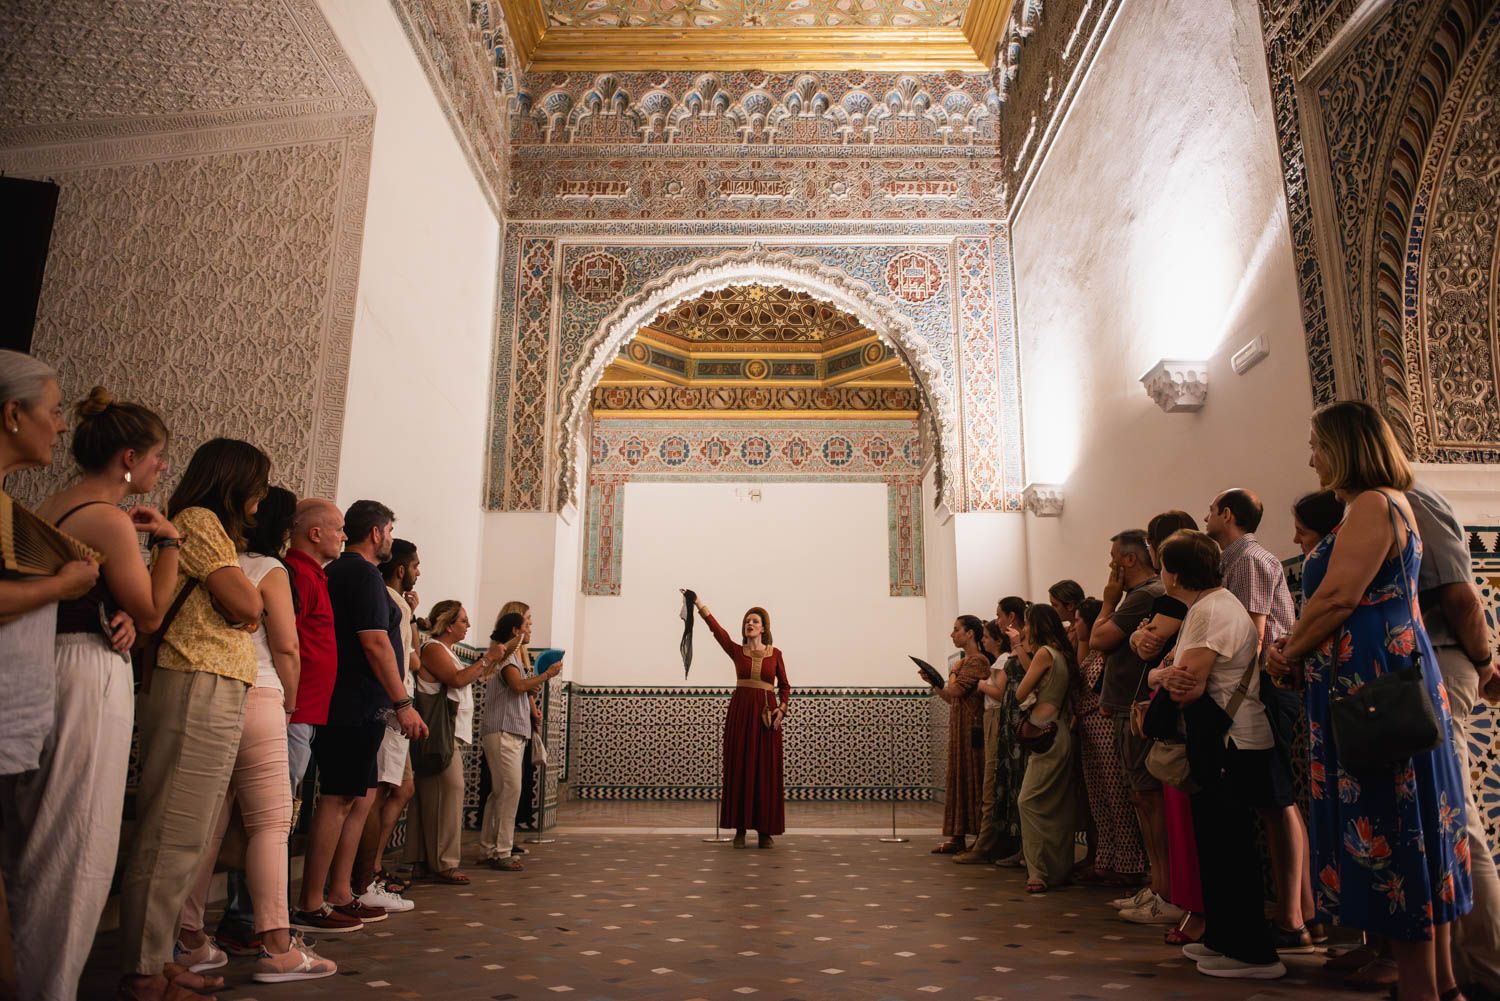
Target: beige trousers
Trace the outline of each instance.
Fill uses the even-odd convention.
[[[1002,732],[1002,708],[985,708],[983,716],[984,752],[984,776],[981,803],[981,826],[975,842],[970,850],[976,854],[989,857],[994,855],[1000,841],[999,818],[1000,808],[998,784],[999,761],[1005,736]]]
[[[207,672],[189,673],[159,668],[154,672],[151,690],[140,700],[141,771],[136,810],[136,828],[125,867],[121,893],[120,939],[123,971],[155,976],[172,957],[179,917],[223,803],[238,750],[249,687],[243,682]]]
[[[132,667],[97,634],[65,634],[58,637],[56,652],[56,724],[42,751],[39,769],[18,776],[12,789],[1,793],[5,835],[4,869],[12,917],[20,995],[43,1001],[72,1001],[108,895],[115,868],[134,713]]]
[[[1500,880],[1484,828],[1483,817],[1473,786],[1467,736],[1469,721],[1478,697],[1478,673],[1461,650],[1454,648],[1437,648],[1436,653],[1451,709],[1455,750],[1466,787],[1466,827],[1470,848],[1473,907],[1471,912],[1458,920],[1453,938],[1454,959],[1461,983],[1473,980],[1493,992],[1500,991]]]
[[[457,867],[461,857],[461,836],[464,789],[462,754],[464,745],[458,742],[448,768],[436,775],[415,776],[415,793],[408,811],[408,838],[405,855],[406,861],[416,864],[425,864],[431,872],[441,872]]]
[[[484,858],[502,859],[508,857],[514,847],[515,824],[522,785],[522,770],[525,750],[530,738],[507,732],[485,734],[481,739],[492,787],[484,807],[480,849]]]

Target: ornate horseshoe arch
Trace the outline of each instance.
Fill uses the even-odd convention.
[[[848,312],[895,349],[911,373],[921,395],[924,436],[931,449],[936,468],[937,500],[953,509],[957,422],[952,388],[926,340],[913,333],[909,320],[892,304],[875,293],[869,285],[825,264],[785,252],[768,252],[757,246],[697,260],[656,277],[601,322],[564,386],[556,452],[558,474],[557,501],[559,508],[577,504],[577,469],[581,451],[586,448],[583,431],[592,392],[606,368],[640,328],[662,312],[707,292],[751,282],[786,286]]]

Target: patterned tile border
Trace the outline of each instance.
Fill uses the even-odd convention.
[[[720,786],[720,745],[725,709],[733,688],[701,687],[599,687],[574,685],[570,692],[570,793],[580,799],[716,799]],[[930,800],[933,794],[929,709],[931,692],[924,688],[796,688],[785,724],[785,785],[787,800]]]

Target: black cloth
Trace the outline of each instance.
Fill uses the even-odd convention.
[[[384,631],[388,636],[397,670],[404,677],[401,631],[402,619],[376,566],[357,553],[346,552],[326,566],[330,600],[333,613],[338,663],[337,674],[329,706],[328,724],[348,726],[378,721],[380,710],[392,708],[393,703],[376,677],[359,638],[361,632]]]
[[[1269,924],[1264,916],[1264,898],[1256,837],[1258,822],[1250,800],[1269,780],[1266,775],[1276,759],[1274,750],[1244,751],[1231,744],[1225,753],[1222,775],[1190,797],[1205,910],[1206,928],[1201,942],[1209,948],[1246,963],[1269,964],[1278,961]]]
[[[385,730],[384,724],[376,722],[351,725],[328,725],[319,727],[312,748],[318,772],[318,786],[320,794],[360,797],[377,784],[377,761]]]
[[[1144,621],[1148,621],[1158,615],[1175,619],[1180,623],[1184,621],[1188,612],[1188,606],[1177,598],[1162,593],[1153,601],[1150,612]],[[1165,642],[1161,650],[1153,657],[1143,662],[1148,671],[1160,665],[1175,647],[1178,633],[1174,632]]]

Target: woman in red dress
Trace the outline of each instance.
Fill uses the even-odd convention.
[[[781,724],[791,693],[781,652],[773,647],[768,614],[760,607],[749,608],[742,620],[742,641],[736,642],[718,623],[701,600],[696,607],[718,642],[734,663],[737,681],[726,719],[724,735],[724,771],[720,826],[735,829],[734,847],[745,848],[747,829],[758,831],[758,848],[772,848],[773,836],[784,832],[783,752]]]

